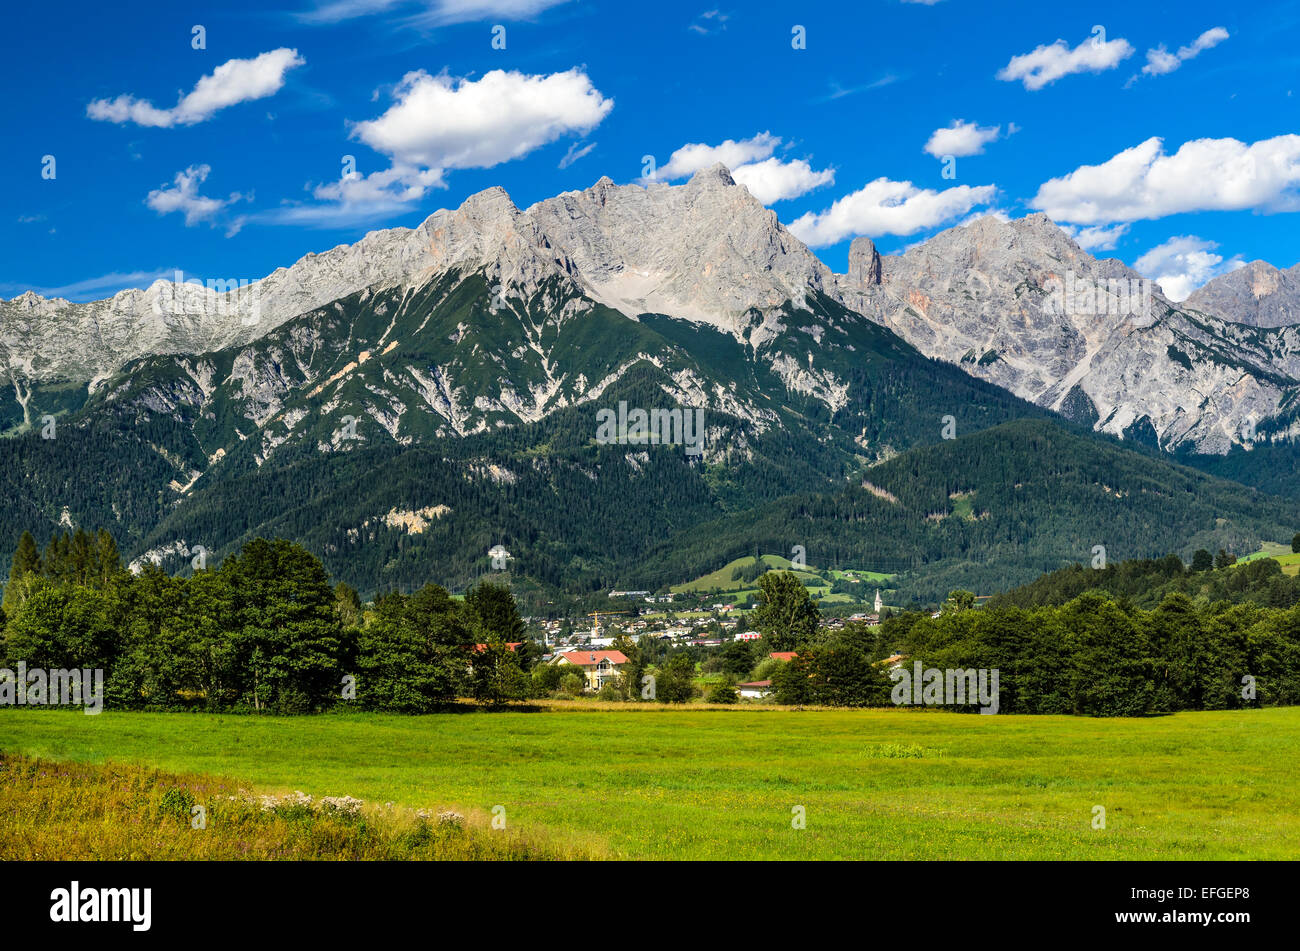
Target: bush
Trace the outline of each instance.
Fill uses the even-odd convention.
[[[584,680],[578,673],[568,673],[561,678],[559,686],[561,691],[565,694],[572,697],[577,696],[582,693],[585,686]]]
[[[707,702],[718,704],[736,704],[739,700],[739,696],[734,685],[725,681],[712,687],[707,696]]]

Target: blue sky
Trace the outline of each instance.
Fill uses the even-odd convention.
[[[849,239],[864,233],[893,253],[981,212],[1017,217],[1043,209],[1099,254],[1135,264],[1177,298],[1216,273],[1258,257],[1287,268],[1300,260],[1300,115],[1300,1],[1244,4],[1105,2],[1076,5],[958,0],[833,3],[626,3],[556,0],[264,0],[220,5],[43,3],[7,9],[8,50],[1,66],[11,147],[0,151],[3,297],[31,288],[76,300],[93,299],[182,270],[189,277],[249,280],[380,227],[409,226],[481,189],[501,184],[520,207],[607,176],[622,184],[641,180],[652,155],[657,179],[685,180],[692,169],[720,158],[836,271],[844,270]]]

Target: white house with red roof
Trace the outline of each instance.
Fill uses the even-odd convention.
[[[588,689],[596,691],[619,676],[622,667],[630,661],[620,650],[589,650],[579,649],[558,654],[554,663],[561,665],[570,665],[580,668],[585,676]]]

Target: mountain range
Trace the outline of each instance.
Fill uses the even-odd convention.
[[[1300,275],[1258,262],[1211,281],[1180,305],[1117,260],[1095,260],[1046,217],[976,219],[895,255],[881,255],[868,238],[853,241],[847,274],[833,273],[720,165],[680,185],[619,186],[609,180],[520,209],[497,187],[432,215],[416,228],[378,231],[253,281],[163,282],[86,304],[28,294],[0,303],[3,525],[46,533],[60,524],[112,528],[129,555],[184,565],[197,545],[216,555],[257,534],[298,537],[365,592],[432,579],[459,586],[487,570],[487,548],[501,543],[512,551],[511,574],[548,590],[667,583],[760,546],[821,545],[817,565],[847,559],[909,574],[918,597],[949,583],[1011,584],[1111,543],[1115,558],[1290,538],[1300,514],[1286,495],[1296,487],[1295,437],[1300,433]],[[699,458],[670,446],[596,440],[596,409],[703,409],[706,437]],[[1100,505],[1106,515],[1052,511],[1053,477],[1061,500]]]

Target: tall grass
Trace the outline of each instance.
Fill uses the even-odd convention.
[[[344,860],[516,860],[583,857],[576,850],[550,848],[455,813],[363,804],[346,798],[318,801],[304,795],[257,795],[232,782],[201,775],[175,775],[147,767],[116,764],[94,765],[53,761],[0,753],[0,860]]]

